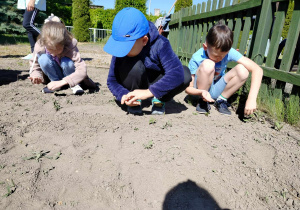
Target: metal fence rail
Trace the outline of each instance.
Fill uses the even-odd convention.
[[[108,29],[89,28],[90,40],[92,42],[96,42],[101,41],[107,38],[111,35],[112,30]],[[66,26],[67,30],[72,33],[73,27],[74,26]]]

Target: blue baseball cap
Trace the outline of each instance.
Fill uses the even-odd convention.
[[[114,19],[112,27],[112,34],[104,47],[104,51],[116,57],[124,57],[129,53],[133,46],[136,40],[146,35],[149,31],[149,24],[146,18],[142,12],[135,8],[127,7],[118,12]]]

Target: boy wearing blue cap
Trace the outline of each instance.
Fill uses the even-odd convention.
[[[165,110],[165,102],[170,100],[177,94],[183,91],[189,84],[191,80],[191,75],[188,67],[183,67],[180,61],[172,49],[168,40],[159,34],[154,24],[146,19],[142,12],[134,8],[125,8],[118,13],[114,19],[112,29],[112,35],[104,47],[104,51],[113,55],[107,81],[108,87],[119,102],[127,105],[127,111],[132,114],[142,115],[141,101],[152,97],[152,114],[164,114]]]

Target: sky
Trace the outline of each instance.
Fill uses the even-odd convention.
[[[160,9],[161,13],[163,12],[168,13],[175,1],[176,0],[152,0],[147,0],[146,7],[147,5],[147,14],[149,14],[149,7],[151,11],[150,11],[154,16],[154,9]],[[104,6],[104,9],[110,9],[114,8],[115,0],[92,0],[95,5],[99,5]],[[206,0],[193,0],[193,5],[200,3],[201,3],[204,1],[208,1]],[[174,7],[171,11],[172,14],[174,11]],[[151,1],[151,5],[150,2],[150,1]]]

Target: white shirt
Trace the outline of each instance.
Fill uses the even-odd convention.
[[[35,0],[35,8],[36,8],[42,11],[46,11],[46,0]],[[24,9],[22,10],[26,9],[27,6],[30,0],[18,0],[17,8],[20,9]]]

